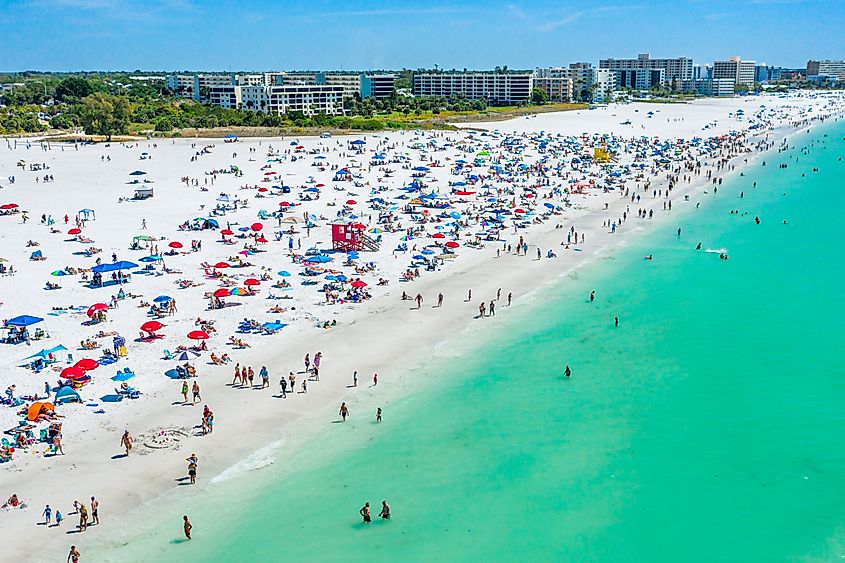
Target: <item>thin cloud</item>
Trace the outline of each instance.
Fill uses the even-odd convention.
[[[546,33],[550,32],[570,24],[584,17],[602,13],[624,11],[638,8],[641,6],[605,6],[592,9],[573,12],[562,18],[544,23],[538,27],[538,31]]]
[[[406,15],[428,15],[458,13],[464,11],[458,8],[444,7],[434,7],[432,8],[411,8],[360,10],[346,11],[307,13],[311,17],[356,17],[379,16]]]

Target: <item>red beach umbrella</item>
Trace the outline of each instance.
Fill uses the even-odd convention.
[[[445,235],[442,233],[436,233],[432,235],[432,238],[441,239],[445,238]]]
[[[346,203],[348,205],[355,205],[358,203],[355,200],[351,199],[349,200],[347,200]]]
[[[268,188],[264,187],[259,187],[257,191],[261,193],[265,193],[265,192],[269,191]]]
[[[266,176],[274,175],[277,173],[274,171],[268,171],[263,174]]]
[[[229,297],[231,294],[229,290],[224,288],[221,288],[214,291],[213,296],[217,298]]]
[[[214,265],[214,268],[220,269],[229,268],[230,266],[231,265],[225,262],[219,262]]]
[[[456,248],[460,246],[460,244],[454,241],[450,241],[446,243],[445,246],[449,248]]]
[[[514,213],[524,214],[525,212],[525,210],[520,208],[518,208],[514,210]]]
[[[148,321],[141,325],[140,329],[143,331],[152,333],[157,331],[166,326],[158,321]]]
[[[68,367],[63,370],[60,375],[61,378],[68,379],[72,380],[79,379],[86,377],[85,370],[75,367]]]
[[[173,241],[168,244],[168,247],[176,249],[183,248],[183,244],[177,241]]]
[[[72,228],[68,230],[68,234],[71,235],[78,235],[82,233],[81,229],[77,228]]]
[[[0,205],[0,209],[5,210],[9,210],[14,209],[19,207],[18,204],[14,203],[8,203],[1,206]]]
[[[229,229],[225,229],[221,230],[221,235],[226,235],[230,236],[234,234],[234,232]]]
[[[292,206],[291,202],[283,201],[279,203],[279,206],[286,207]]]
[[[88,308],[87,313],[87,317],[92,317],[95,312],[108,310],[108,306],[104,303],[96,303]]]
[[[353,287],[358,288],[362,288],[367,286],[368,284],[365,282],[361,280],[356,280],[349,284]]]
[[[248,279],[244,281],[244,285],[249,286],[256,286],[260,285],[261,282],[257,279],[253,278],[248,278]]]
[[[359,229],[365,229],[366,227],[367,226],[361,223],[354,223],[353,225],[352,223],[352,228]]]
[[[196,330],[188,333],[187,338],[194,340],[204,340],[209,338],[209,336],[205,331]]]
[[[257,222],[251,225],[251,229],[256,232],[258,232],[262,230],[263,228],[263,224],[259,222]]]
[[[263,243],[262,244],[269,242],[268,241],[263,235],[258,238],[255,240],[259,243]]]
[[[89,371],[97,368],[100,364],[95,360],[87,358],[78,361],[73,367],[78,368],[85,371]]]

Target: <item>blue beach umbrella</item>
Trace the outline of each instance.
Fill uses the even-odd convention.
[[[131,372],[121,371],[111,378],[111,380],[116,381],[120,381],[120,382],[128,380],[136,376]]]
[[[161,295],[157,297],[153,300],[153,301],[157,303],[163,303],[168,302],[172,300],[172,297],[165,295]]]
[[[292,275],[287,271],[283,271],[285,270],[277,272],[278,275],[284,277],[288,277]]]

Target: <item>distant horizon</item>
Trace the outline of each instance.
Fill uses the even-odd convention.
[[[690,57],[698,65],[735,56],[774,66],[801,68],[811,59],[845,59],[841,30],[845,28],[845,4],[813,0],[655,0],[648,4],[627,0],[598,0],[588,8],[545,0],[472,0],[403,2],[396,0],[375,0],[351,7],[341,0],[255,0],[244,8],[229,0],[73,0],[0,0],[0,30],[5,40],[0,56],[2,72],[181,72],[193,67],[207,69],[193,72],[247,72],[235,68],[354,71],[379,69],[432,68],[488,70],[500,65],[523,70],[610,58],[635,58],[639,52],[658,58]]]

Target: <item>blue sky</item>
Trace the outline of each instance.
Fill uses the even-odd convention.
[[[518,69],[611,57],[622,58],[648,51],[653,56],[689,56],[699,63],[733,55],[783,66],[804,66],[808,58],[845,58],[845,0],[583,0],[579,2],[536,0],[369,1],[365,0],[252,0],[245,2],[223,0],[0,0],[0,70],[184,70],[221,70],[365,69],[434,67],[483,69],[503,65]]]

